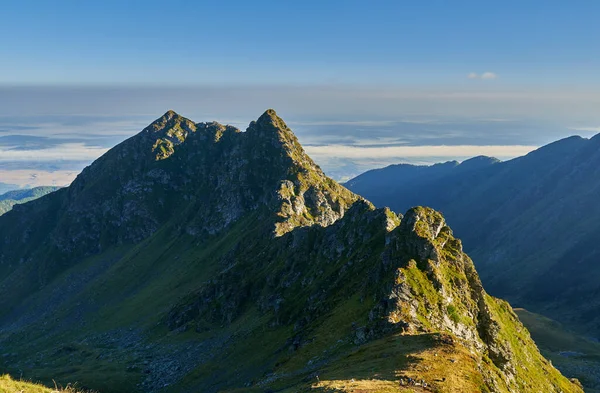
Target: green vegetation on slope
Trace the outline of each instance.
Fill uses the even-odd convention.
[[[531,333],[533,338],[543,354],[565,375],[579,379],[586,389],[586,392],[600,392],[600,343],[587,338],[569,330],[557,322],[538,314],[532,313],[524,309],[515,309],[516,314]]]
[[[0,196],[0,215],[4,214],[12,209],[14,205],[28,202],[34,200],[57,190],[61,187],[53,187],[49,186],[47,187],[36,187],[31,189],[27,189],[11,191],[5,193]]]
[[[0,323],[0,369],[16,374],[27,369],[27,377],[50,384],[52,379],[78,381],[103,393],[141,391],[175,392],[351,391],[359,380],[363,391],[407,391],[407,379],[425,379],[440,392],[468,391],[581,393],[581,388],[567,380],[544,359],[508,305],[485,294],[473,265],[439,212],[417,207],[402,217],[374,206],[327,178],[303,150],[289,128],[270,110],[244,132],[214,123],[192,123],[170,111],[138,135],[108,152],[84,171],[72,185],[0,218]],[[167,137],[169,149],[154,149],[157,140]]]
[[[598,203],[600,156],[600,134],[589,139],[573,136],[542,147],[522,157],[499,163],[485,157],[468,160],[459,165],[455,162],[427,166],[395,165],[367,172],[345,183],[349,188],[381,207],[387,206],[400,213],[415,205],[425,205],[443,212],[451,226],[464,242],[466,251],[476,261],[478,270],[488,291],[515,304],[557,320],[573,329],[600,338],[600,272],[598,240],[600,233],[600,207]]]

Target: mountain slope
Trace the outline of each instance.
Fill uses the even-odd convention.
[[[243,131],[215,123],[194,123],[170,111],[137,135],[112,149],[88,168],[69,187],[17,208],[0,218],[0,345],[3,349],[0,366],[7,371],[27,370],[26,378],[76,381],[102,392],[147,391],[183,392],[252,391],[406,391],[424,388],[422,380],[438,392],[473,391],[582,392],[579,386],[566,379],[544,359],[508,304],[486,294],[471,261],[438,212],[424,208],[412,209],[403,217],[373,205],[326,177],[306,154],[291,131],[271,109]]]
[[[584,387],[587,393],[600,393],[600,342],[592,340],[567,329],[558,322],[523,309],[514,309],[519,318],[528,329],[543,354],[562,372],[578,379]]]
[[[460,163],[456,161],[450,161],[429,166],[423,165],[398,164],[379,169],[370,170],[348,181],[344,185],[360,195],[368,195],[371,201],[378,206],[388,206],[391,202],[393,207],[402,206],[398,211],[404,211],[410,207],[424,204],[422,201],[423,197],[421,194],[422,190],[430,188],[445,180],[446,178],[467,177],[481,169],[487,168],[501,161],[491,157],[479,156]]]
[[[83,171],[70,187],[51,194],[49,198],[23,206],[16,206],[3,220],[4,225],[0,226],[0,274],[10,272],[12,284],[8,283],[0,287],[0,315],[13,300],[37,287],[72,265],[80,258],[100,253],[111,246],[136,243],[149,237],[170,221],[178,220],[175,232],[192,234],[202,240],[214,236],[248,212],[267,209],[262,218],[271,223],[273,232],[279,235],[294,227],[315,224],[326,225],[342,215],[346,206],[358,197],[325,176],[312,160],[305,155],[293,133],[269,110],[243,134],[233,127],[212,123],[194,123],[170,111],[138,134],[112,149]],[[14,270],[10,261],[27,261]]]
[[[41,197],[47,194],[56,191],[61,187],[46,186],[48,187],[37,187],[30,189],[23,189],[10,191],[0,195],[0,215],[1,215],[12,209],[14,205],[28,202]]]
[[[578,137],[568,138],[541,148],[523,157],[476,170],[469,173],[451,173],[424,183],[415,182],[408,176],[388,176],[380,181],[394,182],[397,186],[395,193],[391,195],[383,186],[361,190],[362,195],[400,212],[414,204],[422,204],[441,210],[464,241],[468,252],[473,255],[486,286],[493,294],[507,298],[512,302],[543,313],[595,336],[600,336],[600,304],[596,296],[600,288],[596,278],[600,273],[597,243],[600,227],[597,223],[600,212],[597,197],[600,186],[600,136],[589,140]],[[351,190],[358,190],[351,180],[348,185]]]

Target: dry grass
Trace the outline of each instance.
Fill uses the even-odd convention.
[[[82,393],[82,391],[72,386],[65,386],[67,387],[57,386],[51,388],[28,381],[19,380],[15,380],[8,375],[0,375],[0,393]]]
[[[478,359],[465,347],[444,335],[430,335],[408,336],[398,335],[369,344],[336,364],[326,367],[312,386],[312,391],[327,392],[379,393],[404,392],[428,392],[451,393],[480,392],[483,384],[482,378],[478,371]],[[426,388],[403,383],[409,378],[418,381],[424,381],[428,384]]]

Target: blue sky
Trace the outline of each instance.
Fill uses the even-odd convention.
[[[600,52],[597,43],[600,33],[600,1],[300,1],[32,1],[0,1],[0,182],[11,187],[46,184],[68,184],[81,169],[112,146],[139,131],[170,108],[198,122],[215,120],[244,128],[267,108],[274,108],[290,124],[308,151],[331,176],[342,180],[371,168],[399,162],[429,163],[484,154],[509,159],[573,133],[588,137],[600,131]]]
[[[600,29],[597,18],[600,13],[600,3],[595,1],[361,1],[121,1],[9,1],[0,4],[0,59],[0,82],[11,84],[204,84],[208,83],[293,84],[313,83],[461,85],[468,73],[497,73],[497,84],[599,85],[600,52],[596,50]]]

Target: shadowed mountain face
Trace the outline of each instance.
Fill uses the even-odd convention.
[[[391,165],[387,167],[368,171],[348,181],[344,185],[360,195],[368,195],[371,201],[378,206],[409,206],[401,210],[396,211],[404,211],[410,207],[421,205],[420,200],[424,199],[423,190],[433,186],[449,177],[467,177],[481,169],[490,167],[500,162],[495,158],[480,156],[461,162],[451,161],[430,166],[405,164]],[[426,198],[435,200],[436,194]]]
[[[173,392],[264,391],[406,391],[428,387],[441,392],[470,391],[581,392],[580,386],[567,380],[544,359],[508,304],[486,294],[471,261],[439,212],[424,208],[410,209],[404,217],[373,205],[327,177],[306,154],[291,131],[271,109],[243,131],[216,123],[195,123],[171,111],[94,162],[68,187],[16,208],[0,218],[0,345],[3,349],[0,369],[41,380],[76,381],[103,392],[156,391]]]
[[[418,174],[432,172],[438,166],[405,168],[403,173],[388,168],[368,172],[346,183],[349,188],[382,206],[389,206],[396,211],[402,211],[413,205],[426,205],[441,210],[464,241],[467,251],[473,256],[484,283],[491,293],[504,297],[514,303],[552,316],[580,330],[585,330],[598,337],[600,333],[600,304],[598,300],[600,268],[597,240],[600,233],[598,196],[600,192],[600,136],[589,140],[578,137],[567,138],[541,148],[521,158],[478,168],[465,172],[458,171],[465,163],[439,176],[414,177]]]

